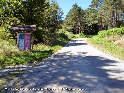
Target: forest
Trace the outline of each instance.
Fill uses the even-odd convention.
[[[59,49],[66,44],[72,39],[77,38],[88,37],[99,34],[105,36],[105,34],[109,34],[114,33],[113,35],[115,35],[115,33],[120,34],[124,34],[124,0],[92,0],[92,2],[89,8],[85,10],[84,10],[79,6],[75,3],[72,7],[72,8],[68,13],[65,19],[63,19],[63,12],[59,5],[56,1],[44,0],[1,0],[0,3],[0,68],[1,68],[12,65],[25,64],[34,63],[34,64],[56,52]],[[32,33],[32,37],[33,47],[31,51],[19,51],[16,44],[16,39],[17,39],[14,32],[10,29],[14,26],[18,26],[19,25],[36,25],[36,31]],[[95,42],[98,41],[98,37],[93,37],[91,41],[98,43],[102,43],[100,42]],[[112,29],[116,29],[116,32],[115,30],[113,31]],[[120,53],[119,51],[118,54]]]

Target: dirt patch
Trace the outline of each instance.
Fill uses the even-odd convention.
[[[114,44],[119,46],[124,47],[124,35],[116,35],[114,36],[113,34],[112,36],[106,37],[105,38],[105,39],[110,41],[114,43]]]

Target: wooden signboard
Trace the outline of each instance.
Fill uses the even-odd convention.
[[[15,32],[15,38],[17,41],[18,47],[20,51],[29,50],[31,50],[31,32],[36,31],[36,25],[28,25],[24,26],[22,25],[17,25],[19,26],[14,26],[11,28],[12,30],[13,35]],[[16,35],[16,33],[17,33],[17,34]]]

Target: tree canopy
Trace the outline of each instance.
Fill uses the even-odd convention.
[[[74,4],[72,8],[67,15],[64,21],[64,26],[68,31],[72,31],[74,33],[79,33],[83,32],[85,33],[90,32],[90,33],[94,32],[96,33],[101,30],[106,29],[117,27],[118,27],[124,24],[124,0],[92,0],[92,2],[89,8],[85,10],[81,9],[77,4]]]
[[[106,29],[112,28],[114,27],[118,27],[124,24],[124,0],[92,0],[92,2],[89,8],[85,10],[84,10],[76,4],[74,4],[64,20],[63,25],[62,22],[62,17],[63,13],[59,6],[57,2],[55,1],[50,2],[50,0],[1,0],[0,5],[0,27],[1,37],[4,39],[8,38],[12,36],[11,33],[10,28],[14,25],[33,25],[33,24],[37,25],[37,30],[34,34],[39,40],[39,42],[42,37],[43,39],[42,34],[51,33],[55,33],[61,26],[65,29],[69,31],[75,33],[73,34],[90,33],[94,32],[96,33],[101,30]],[[37,34],[38,32],[39,36]]]
[[[63,14],[61,9],[60,9],[58,4],[54,0],[51,4],[50,1],[51,0],[2,0],[0,3],[0,27],[5,30],[1,30],[2,36],[0,36],[4,39],[8,38],[12,35],[11,34],[10,28],[14,25],[34,25],[34,23],[37,27],[37,31],[40,31],[37,33],[41,34],[43,30],[44,31],[51,33],[56,32],[60,24],[58,23],[61,21],[62,15]],[[35,35],[37,32],[33,34]]]

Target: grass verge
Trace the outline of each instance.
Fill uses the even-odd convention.
[[[99,34],[89,39],[88,40],[89,43],[92,44],[99,49],[100,49],[105,52],[113,56],[122,60],[124,60],[124,47],[118,45],[113,42],[112,40],[106,38],[114,36],[123,35],[124,33],[124,28],[123,27],[121,28],[116,28],[112,29],[105,31],[107,30],[103,31],[101,31],[98,33]],[[115,41],[116,43],[116,40]]]
[[[45,45],[45,44],[40,43],[33,45],[33,49],[30,51],[19,51],[17,47],[16,42],[13,40],[0,40],[0,69],[4,68],[8,66],[13,66],[21,64],[25,64],[23,65],[31,63],[37,63],[42,60],[46,58],[54,53],[61,48],[71,40],[72,36],[71,36],[72,34],[66,31],[62,30],[63,31],[60,31],[57,33],[58,34],[53,36],[57,36],[51,39],[50,44]]]
[[[13,54],[12,54],[14,51],[10,54],[10,53],[5,55],[5,56],[0,58],[0,68],[3,68],[7,66],[13,66],[21,64],[25,64],[23,65],[30,63],[36,63],[46,58],[52,54],[54,53],[65,45],[68,41],[64,42],[64,43],[53,46],[50,46],[42,44],[34,45],[32,51],[18,51],[17,49],[17,52]]]

